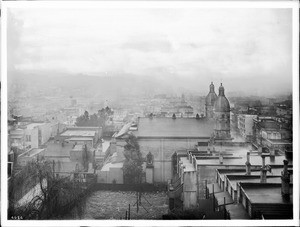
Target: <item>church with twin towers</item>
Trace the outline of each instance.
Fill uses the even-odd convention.
[[[219,140],[231,140],[230,127],[230,105],[228,100],[225,95],[225,90],[221,82],[219,89],[219,93],[218,96],[215,92],[215,87],[212,81],[209,87],[209,92],[205,99],[205,108],[206,118],[210,119],[214,121],[214,139]]]

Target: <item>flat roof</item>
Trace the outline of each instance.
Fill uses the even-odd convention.
[[[241,175],[237,176],[233,175],[228,175],[230,176],[227,176],[233,189],[236,190],[237,190],[237,184],[235,184],[239,182],[256,183],[260,183],[260,175]],[[267,176],[267,183],[281,183],[281,176]]]
[[[46,124],[47,123],[31,123],[27,125],[26,124],[27,129],[31,130],[32,129],[38,126]]]
[[[31,157],[45,150],[43,149],[33,148],[19,155],[18,157]]]
[[[174,119],[170,118],[158,118],[155,117],[151,118],[139,118],[138,123],[138,130],[133,133],[138,137],[170,137],[193,138],[210,137],[214,130],[214,123],[205,118],[198,119],[192,118],[178,118]]]
[[[20,139],[25,135],[21,134],[17,134],[11,135],[10,133],[9,138],[12,139]]]
[[[77,140],[84,141],[92,141],[93,139],[93,138],[79,137],[72,137],[66,140],[71,141],[79,141]]]
[[[186,157],[180,157],[180,161],[182,161],[182,165],[185,166],[184,171],[185,172],[190,172],[195,171],[195,169],[192,163],[190,163],[189,159]]]
[[[252,204],[255,203],[262,204],[260,203],[269,204],[292,204],[293,202],[293,188],[291,185],[290,190],[291,194],[290,197],[290,201],[287,201],[282,198],[281,191],[281,184],[261,183],[241,183],[241,187],[249,199]]]
[[[87,130],[68,130],[70,129],[67,130],[61,134],[59,135],[62,136],[69,136],[74,137],[72,136],[76,137],[80,136],[87,137],[94,137],[96,133],[95,131]]]
[[[210,160],[209,156],[206,156],[201,159],[201,156],[197,157],[197,165],[215,165],[219,166],[228,165],[237,165],[245,166],[245,163],[247,159],[247,152],[249,152],[249,149],[245,147],[237,147],[223,146],[217,145],[219,146],[215,146],[216,150],[215,156],[210,156],[212,157]],[[283,155],[277,155],[274,159],[269,156],[265,156],[265,164],[268,165],[283,165],[283,161],[287,158]],[[256,152],[251,152],[250,155],[250,162],[252,166],[256,165],[260,165],[262,164],[262,160],[261,155]],[[225,158],[223,158],[223,164],[219,163],[218,154],[217,152],[219,151],[222,150],[222,154],[223,153]],[[292,161],[289,161],[289,165],[292,165]],[[229,154],[233,154],[230,157]]]

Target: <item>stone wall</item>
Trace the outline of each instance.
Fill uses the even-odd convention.
[[[139,146],[144,158],[150,151],[153,155],[154,159],[154,182],[166,182],[172,178],[172,156],[176,150],[187,149],[193,148],[197,143],[199,139],[146,139],[138,138]]]
[[[172,178],[172,156],[175,151],[195,148],[195,147],[200,139],[176,138],[167,138],[163,139],[157,138],[138,138],[138,142],[140,146],[140,150],[144,158],[150,152],[152,153],[154,160],[153,159],[154,171],[154,183],[165,183]],[[121,139],[117,139],[116,143],[116,151],[122,151],[124,150],[123,146],[127,143]]]

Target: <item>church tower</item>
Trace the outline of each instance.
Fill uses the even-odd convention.
[[[212,119],[214,115],[214,104],[217,98],[217,96],[214,89],[214,85],[212,81],[209,87],[210,89],[210,90],[207,96],[206,95],[205,103],[205,107],[206,117]]]
[[[214,104],[214,113],[215,125],[214,129],[215,139],[225,140],[229,140],[231,139],[230,130],[230,105],[228,100],[225,96],[224,88],[221,82],[221,86],[219,88],[219,94]]]

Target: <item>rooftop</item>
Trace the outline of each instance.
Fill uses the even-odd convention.
[[[219,161],[218,156],[219,158],[218,153],[215,153],[216,156],[211,156],[197,157],[197,165],[216,165],[220,166],[225,165],[238,165],[245,166],[245,164],[247,157],[247,152],[249,152],[249,149],[241,147],[220,146],[216,146],[216,151],[222,150],[223,155],[223,164],[220,164]],[[283,165],[283,160],[287,159],[284,155],[279,156],[278,155],[273,158],[267,155],[265,158],[265,164],[268,165]],[[250,155],[250,162],[252,166],[256,165],[260,165],[262,164],[262,160],[261,155],[260,155],[256,152],[251,152]],[[292,165],[292,161],[290,161],[288,165]]]
[[[73,148],[73,143],[64,143],[64,144],[62,147],[62,143],[54,142],[49,142],[46,149],[45,156],[70,156],[70,152]]]
[[[169,118],[139,118],[138,123],[138,130],[133,133],[138,137],[172,137],[189,138],[193,138],[210,137],[213,132],[213,128],[214,126],[213,122],[209,121],[205,118],[201,119],[189,118],[179,118],[175,119]]]
[[[269,183],[265,184],[259,183],[241,183],[241,186],[247,196],[252,204],[255,203],[259,203],[280,204],[292,204],[293,198],[292,194],[293,187],[290,187],[291,194],[290,199],[290,201],[287,201],[282,198],[281,191],[281,184],[275,184]]]
[[[35,156],[35,155],[40,153],[41,152],[45,150],[43,149],[41,149],[33,148],[19,155],[19,157],[26,157],[24,156],[28,157],[32,157]]]
[[[39,126],[42,125],[47,124],[45,123],[31,123],[27,125],[26,124],[27,129],[31,130],[34,129],[34,128]]]
[[[94,139],[92,138],[78,137],[72,137],[66,140],[71,141],[91,141]]]
[[[123,166],[123,162],[113,163],[110,162],[106,164],[102,167],[101,171],[109,171],[110,168],[122,168]]]
[[[230,181],[230,183],[233,189],[236,190],[237,190],[237,184],[235,184],[239,182],[256,183],[260,183],[260,175],[237,175],[239,176],[234,175],[231,175],[227,176]],[[281,182],[281,176],[267,176],[267,183],[276,183],[280,184]]]
[[[69,129],[67,130],[61,134],[60,135],[60,136],[75,137],[80,137],[78,136],[85,137],[94,137],[96,133],[95,131],[85,130],[71,130]]]

